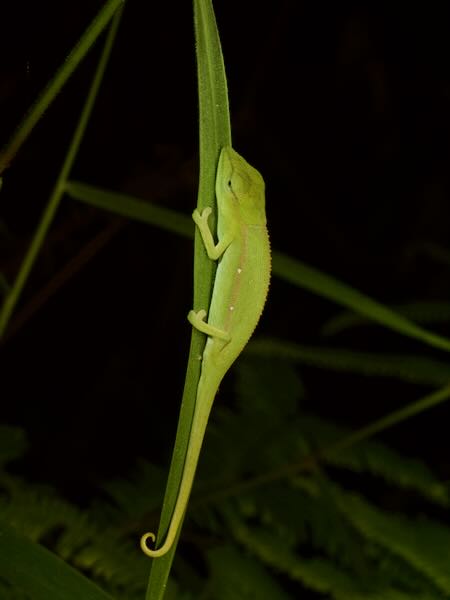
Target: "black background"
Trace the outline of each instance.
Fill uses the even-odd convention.
[[[450,65],[449,15],[443,4],[409,5],[390,3],[245,2],[214,2],[228,77],[234,147],[263,173],[267,186],[267,210],[273,247],[311,264],[386,303],[449,298],[449,266],[431,257],[432,248],[447,248],[450,235],[449,186]],[[172,447],[183,384],[190,329],[185,317],[192,301],[192,242],[141,224],[119,221],[106,214],[66,198],[59,210],[0,351],[2,421],[23,426],[30,437],[30,452],[15,468],[31,480],[50,482],[78,503],[88,501],[99,480],[126,474],[139,455],[167,465]],[[197,99],[191,2],[128,2],[95,110],[72,175],[76,179],[135,195],[189,215],[195,205],[198,167]],[[49,1],[8,3],[0,14],[0,143],[5,143],[36,96],[64,59],[102,3],[80,0],[75,3]],[[45,115],[4,176],[0,202],[0,268],[12,280],[56,178],[94,70],[101,44],[97,44]],[[301,370],[306,386],[305,408],[355,428],[417,398],[427,390],[394,382],[331,374],[305,368]],[[319,328],[339,307],[273,278],[269,302],[258,331],[308,344],[322,344]],[[444,405],[387,432],[382,438],[410,454],[423,456],[446,478],[450,473],[446,458],[448,410]],[[371,350],[439,354],[415,342],[375,328],[364,328],[340,337],[336,345]],[[68,280],[39,307],[37,296],[64,268]],[[93,254],[80,269],[66,266],[89,242],[94,244]]]

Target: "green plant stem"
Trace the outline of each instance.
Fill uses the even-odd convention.
[[[9,341],[48,300],[67,282],[94,257],[95,257],[102,248],[126,225],[126,221],[118,219],[113,219],[89,241],[83,245],[77,254],[73,257],[57,272],[53,276],[44,286],[37,291],[21,309],[16,312],[10,321],[2,339],[3,343]]]
[[[114,600],[111,596],[80,572],[42,545],[32,541],[20,533],[8,523],[0,520],[0,576],[3,581],[7,581],[12,585],[11,594],[7,597],[28,598],[35,600]]]
[[[364,315],[381,324],[405,335],[414,338],[419,339],[432,346],[450,352],[450,340],[437,335],[423,328],[390,309],[386,306],[379,303],[355,289],[324,273],[298,260],[279,252],[272,252],[273,271],[278,273],[283,279],[343,305],[359,314]]]
[[[215,206],[215,178],[217,163],[221,147],[231,145],[231,135],[226,78],[219,36],[211,0],[193,0],[199,105],[199,129],[200,167],[198,197],[197,205],[200,210],[207,206]],[[197,358],[202,355],[206,337],[193,328],[184,389],[174,449],[171,462],[157,537],[157,546],[165,537],[177,498],[182,475],[195,404],[197,387],[200,374],[200,362]],[[208,309],[214,276],[214,267],[211,260],[207,259],[198,231],[195,235],[194,266],[194,309],[202,308]],[[164,598],[167,582],[177,545],[178,538],[167,553],[159,558],[152,560],[146,600],[160,600]]]
[[[70,53],[66,60],[29,110],[5,147],[0,154],[0,175],[4,172],[20,148],[44,113],[73,73],[109,22],[124,0],[108,0],[91,23]]]
[[[385,430],[429,409],[449,399],[450,397],[450,384],[414,402],[409,404],[405,407],[397,410],[375,421],[334,443],[318,452],[319,457],[324,457],[350,447],[361,441],[365,440],[380,432]]]
[[[0,314],[0,338],[5,330],[39,252],[65,190],[65,185],[79,148],[102,80],[118,27],[123,9],[117,11],[113,20],[86,100],[66,156],[48,202],[12,286],[5,298]]]

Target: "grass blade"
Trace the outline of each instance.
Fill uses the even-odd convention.
[[[74,569],[58,557],[42,546],[17,533],[13,528],[0,521],[0,577],[11,584],[14,589],[22,590],[34,600],[112,600],[112,597],[79,572]]]
[[[220,42],[211,0],[194,0],[194,12],[199,102],[200,152],[200,168],[198,198],[198,209],[208,206],[215,206],[215,177],[218,158],[222,146],[231,145],[231,138],[226,78]],[[165,537],[179,489],[195,403],[197,386],[200,373],[200,363],[197,357],[202,354],[206,337],[194,329],[192,333],[190,350],[184,390],[178,426],[157,538],[158,546]],[[194,262],[194,309],[208,308],[212,287],[215,267],[205,254],[200,237],[196,234]],[[168,578],[177,545],[177,540],[168,553],[152,562],[146,600],[163,600]]]
[[[272,338],[259,338],[249,342],[246,351],[260,356],[281,357],[291,361],[333,371],[358,373],[366,376],[391,377],[415,384],[437,386],[446,385],[450,380],[450,366],[445,362],[422,356],[364,352],[349,349],[306,346],[284,340]]]
[[[64,186],[75,159],[91,114],[95,101],[106,67],[121,18],[122,10],[118,10],[113,20],[86,100],[68,150],[51,194],[20,267],[13,284],[5,298],[0,311],[0,339],[4,333],[12,313],[17,303],[53,220],[60,203],[61,198],[64,192]]]
[[[285,280],[297,286],[308,290],[348,308],[386,327],[409,337],[414,338],[441,350],[450,351],[450,340],[433,333],[417,325],[380,303],[363,294],[357,290],[318,270],[279,252],[273,252],[273,270]]]
[[[86,30],[55,75],[43,90],[22,121],[3,150],[0,154],[0,175],[6,169],[47,109],[88,52],[120,6],[124,3],[124,0],[108,0]]]

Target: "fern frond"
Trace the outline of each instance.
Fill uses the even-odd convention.
[[[236,365],[235,371],[236,375],[236,395],[237,407],[241,415],[248,415],[259,418],[264,416],[271,421],[282,421],[293,416],[298,408],[299,399],[304,396],[304,388],[300,379],[294,368],[286,360],[282,360],[276,357],[254,356],[250,352],[242,356]],[[247,349],[252,348],[257,342],[248,343]]]
[[[11,525],[34,541],[50,544],[58,555],[78,568],[88,573],[116,596],[123,591],[127,600],[134,594],[143,597],[148,567],[147,561],[136,545],[123,538],[122,529],[125,515],[115,512],[115,519],[111,519],[113,512],[105,509],[110,519],[107,527],[94,518],[89,510],[83,511],[57,496],[55,492],[49,488],[28,486],[4,474],[0,481],[6,492],[1,499],[0,510],[3,518]]]
[[[333,500],[321,493],[317,482],[308,480],[313,478],[297,477],[295,481],[295,486],[288,482],[267,486],[263,493],[246,494],[243,501],[247,506],[245,511],[240,510],[247,517],[258,518],[267,530],[273,531],[275,536],[282,538],[287,548],[293,548],[305,544],[312,547],[321,554],[325,554],[339,565],[343,567],[354,565],[361,559],[359,536],[343,522],[341,513]],[[249,500],[253,503],[253,516],[248,510]],[[300,489],[301,481],[305,484],[304,489]]]
[[[253,597],[262,600],[289,600],[293,597],[286,593],[276,580],[262,564],[253,558],[243,553],[232,545],[216,547],[208,552],[207,557],[211,573],[210,589],[213,595],[214,600],[248,600]]]
[[[250,528],[241,520],[227,510],[227,522],[234,539],[260,560],[264,564],[315,591],[326,594],[330,594],[338,600],[355,600],[363,598],[362,591],[349,574],[335,566],[332,562],[325,559],[306,559],[298,557],[294,552],[288,549],[283,538],[277,537],[261,528]]]
[[[432,521],[423,517],[412,519],[399,515],[385,513],[371,505],[360,497],[354,494],[342,493],[339,502],[339,507],[350,523],[368,539],[400,557],[429,579],[445,595],[450,596],[450,529],[441,524]]]
[[[353,563],[353,568],[342,568],[333,561],[321,556],[317,558],[307,558],[298,554],[285,543],[285,538],[260,526],[249,527],[229,506],[223,511],[230,531],[235,540],[263,563],[275,571],[281,572],[306,587],[336,600],[444,600],[448,597],[438,592],[432,584],[412,589],[410,582],[401,581],[399,586],[393,585],[393,582],[380,571],[378,562],[379,556],[375,555],[376,561],[372,563],[371,570],[357,561]],[[367,552],[367,544],[360,547],[361,554]],[[335,533],[330,529],[328,534],[331,536]]]
[[[38,542],[44,537],[65,527],[70,523],[76,525],[80,532],[90,533],[92,524],[86,522],[85,517],[80,510],[60,498],[49,488],[32,488],[4,476],[0,480],[0,485],[8,491],[0,500],[0,511],[5,521],[32,540]]]
[[[336,452],[323,452],[323,463],[361,473],[368,473],[382,478],[389,483],[416,492],[428,500],[445,507],[450,506],[449,490],[432,472],[423,461],[414,458],[404,457],[381,443],[369,440],[361,442],[356,446],[342,449]],[[313,448],[323,449],[332,448],[335,443],[349,435],[350,431],[325,421],[309,415],[301,418],[300,426],[301,430]]]
[[[293,426],[293,421],[298,413],[298,400],[303,394],[303,388],[294,367],[283,361],[272,360],[268,361],[246,356],[241,358],[234,371],[237,391],[235,411],[220,405],[220,394],[209,424],[199,470],[199,481],[204,477],[210,487],[219,487],[237,479],[240,475],[265,472],[270,464],[276,464],[288,457],[298,456],[301,443],[298,434],[298,428]],[[196,490],[202,489],[201,480],[196,483]],[[229,440],[234,440],[231,449]]]
[[[138,551],[137,544],[121,539],[116,530],[99,532],[85,548],[80,549],[72,561],[77,568],[90,572],[95,579],[108,587],[116,596],[121,591],[127,594],[143,597],[145,589],[146,579],[148,575],[148,561],[142,553]]]
[[[139,459],[131,474],[126,480],[122,478],[105,482],[100,486],[114,502],[123,514],[128,515],[134,518],[138,515],[143,515],[160,507],[162,502],[166,475],[163,469],[159,468],[145,460]]]
[[[384,354],[348,350],[343,348],[310,347],[272,338],[260,338],[249,343],[247,351],[256,356],[283,358],[296,363],[339,372],[348,372],[357,373],[365,376],[388,377],[399,379],[411,383],[423,385],[439,386],[447,384],[450,380],[450,366],[445,362],[420,356],[412,355]]]
[[[440,323],[445,323],[450,322],[450,303],[439,301],[418,301],[391,306],[394,311],[415,322],[421,324]],[[325,336],[332,336],[340,333],[352,327],[364,325],[376,325],[373,321],[350,311],[342,311],[327,321],[323,326],[321,332]]]

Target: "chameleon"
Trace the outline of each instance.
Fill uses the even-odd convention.
[[[217,245],[208,223],[208,218],[212,213],[212,207],[205,207],[202,212],[194,210],[192,217],[201,235],[204,247],[209,258],[218,261],[207,322],[205,309],[189,312],[188,319],[192,326],[208,336],[204,350],[191,427],[178,494],[165,539],[161,547],[154,549],[148,547],[147,540],[155,541],[154,533],[145,533],[141,538],[141,550],[150,557],[160,557],[169,551],[176,538],[185,513],[194,479],[208,420],[217,391],[224,376],[249,340],[260,318],[268,292],[271,268],[270,245],[266,224],[264,180],[258,171],[254,168],[229,145],[221,149],[216,175],[215,190],[217,202]]]

